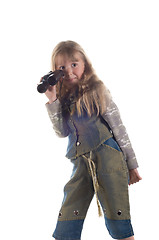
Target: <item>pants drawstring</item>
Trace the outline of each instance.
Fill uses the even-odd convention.
[[[96,168],[95,164],[92,159],[92,151],[90,151],[90,157],[86,157],[85,155],[81,155],[86,159],[87,159],[88,163],[89,163],[89,167],[90,169],[93,182],[94,189],[96,197],[97,204],[98,208],[98,213],[100,218],[102,216],[102,212],[101,210],[99,201],[97,193],[99,188],[99,184],[97,178],[96,172]]]

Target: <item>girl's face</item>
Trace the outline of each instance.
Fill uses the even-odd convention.
[[[62,70],[64,71],[66,75],[65,79],[68,83],[69,84],[75,84],[81,79],[84,72],[85,66],[84,62],[80,54],[80,53],[76,52],[70,59],[67,55],[65,56],[61,55],[57,55],[56,60],[56,70]]]

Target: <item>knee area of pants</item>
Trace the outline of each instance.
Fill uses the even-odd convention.
[[[109,233],[110,234],[112,238],[117,239],[121,239],[130,237],[134,235],[133,230],[130,219],[126,220],[112,220],[105,217],[105,223]]]
[[[82,220],[78,220],[62,221],[58,221],[56,227],[56,228],[52,236],[56,239],[59,240],[70,240],[81,239],[81,234],[83,226],[84,220],[84,219]]]

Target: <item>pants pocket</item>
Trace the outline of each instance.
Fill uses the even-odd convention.
[[[121,152],[121,150],[119,146],[113,137],[108,139],[102,144],[112,147],[114,149],[115,149]]]
[[[103,174],[111,174],[117,172],[123,171],[126,172],[128,171],[125,159],[124,160],[124,156],[121,150],[116,142],[113,138],[106,140],[100,147],[98,150],[97,155],[97,171],[102,173]]]

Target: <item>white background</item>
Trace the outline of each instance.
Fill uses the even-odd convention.
[[[138,0],[130,1],[82,0],[78,1],[68,0],[39,0],[15,1],[7,0],[0,3],[1,42],[0,47],[0,128],[1,143],[0,160],[0,239],[7,240],[11,239],[22,240],[51,240],[63,196],[63,186],[69,180],[73,166],[65,157],[67,139],[60,139],[55,136],[45,108],[46,97],[36,91],[36,86],[42,76],[50,70],[50,61],[52,50],[58,42],[65,40],[75,40],[84,48],[99,76],[110,90],[116,103],[120,110],[123,121],[126,127],[139,163],[139,172],[143,178],[141,182],[130,187],[130,195],[132,222],[135,230],[136,240],[151,239],[158,239],[158,219],[159,213],[158,204],[159,200],[158,187],[158,164],[159,158],[158,151],[159,117],[158,108],[159,98],[157,82],[159,78],[159,12],[158,1],[142,1]],[[82,240],[111,239],[105,227],[103,218],[98,218],[96,202],[94,198],[85,222],[82,236]]]

